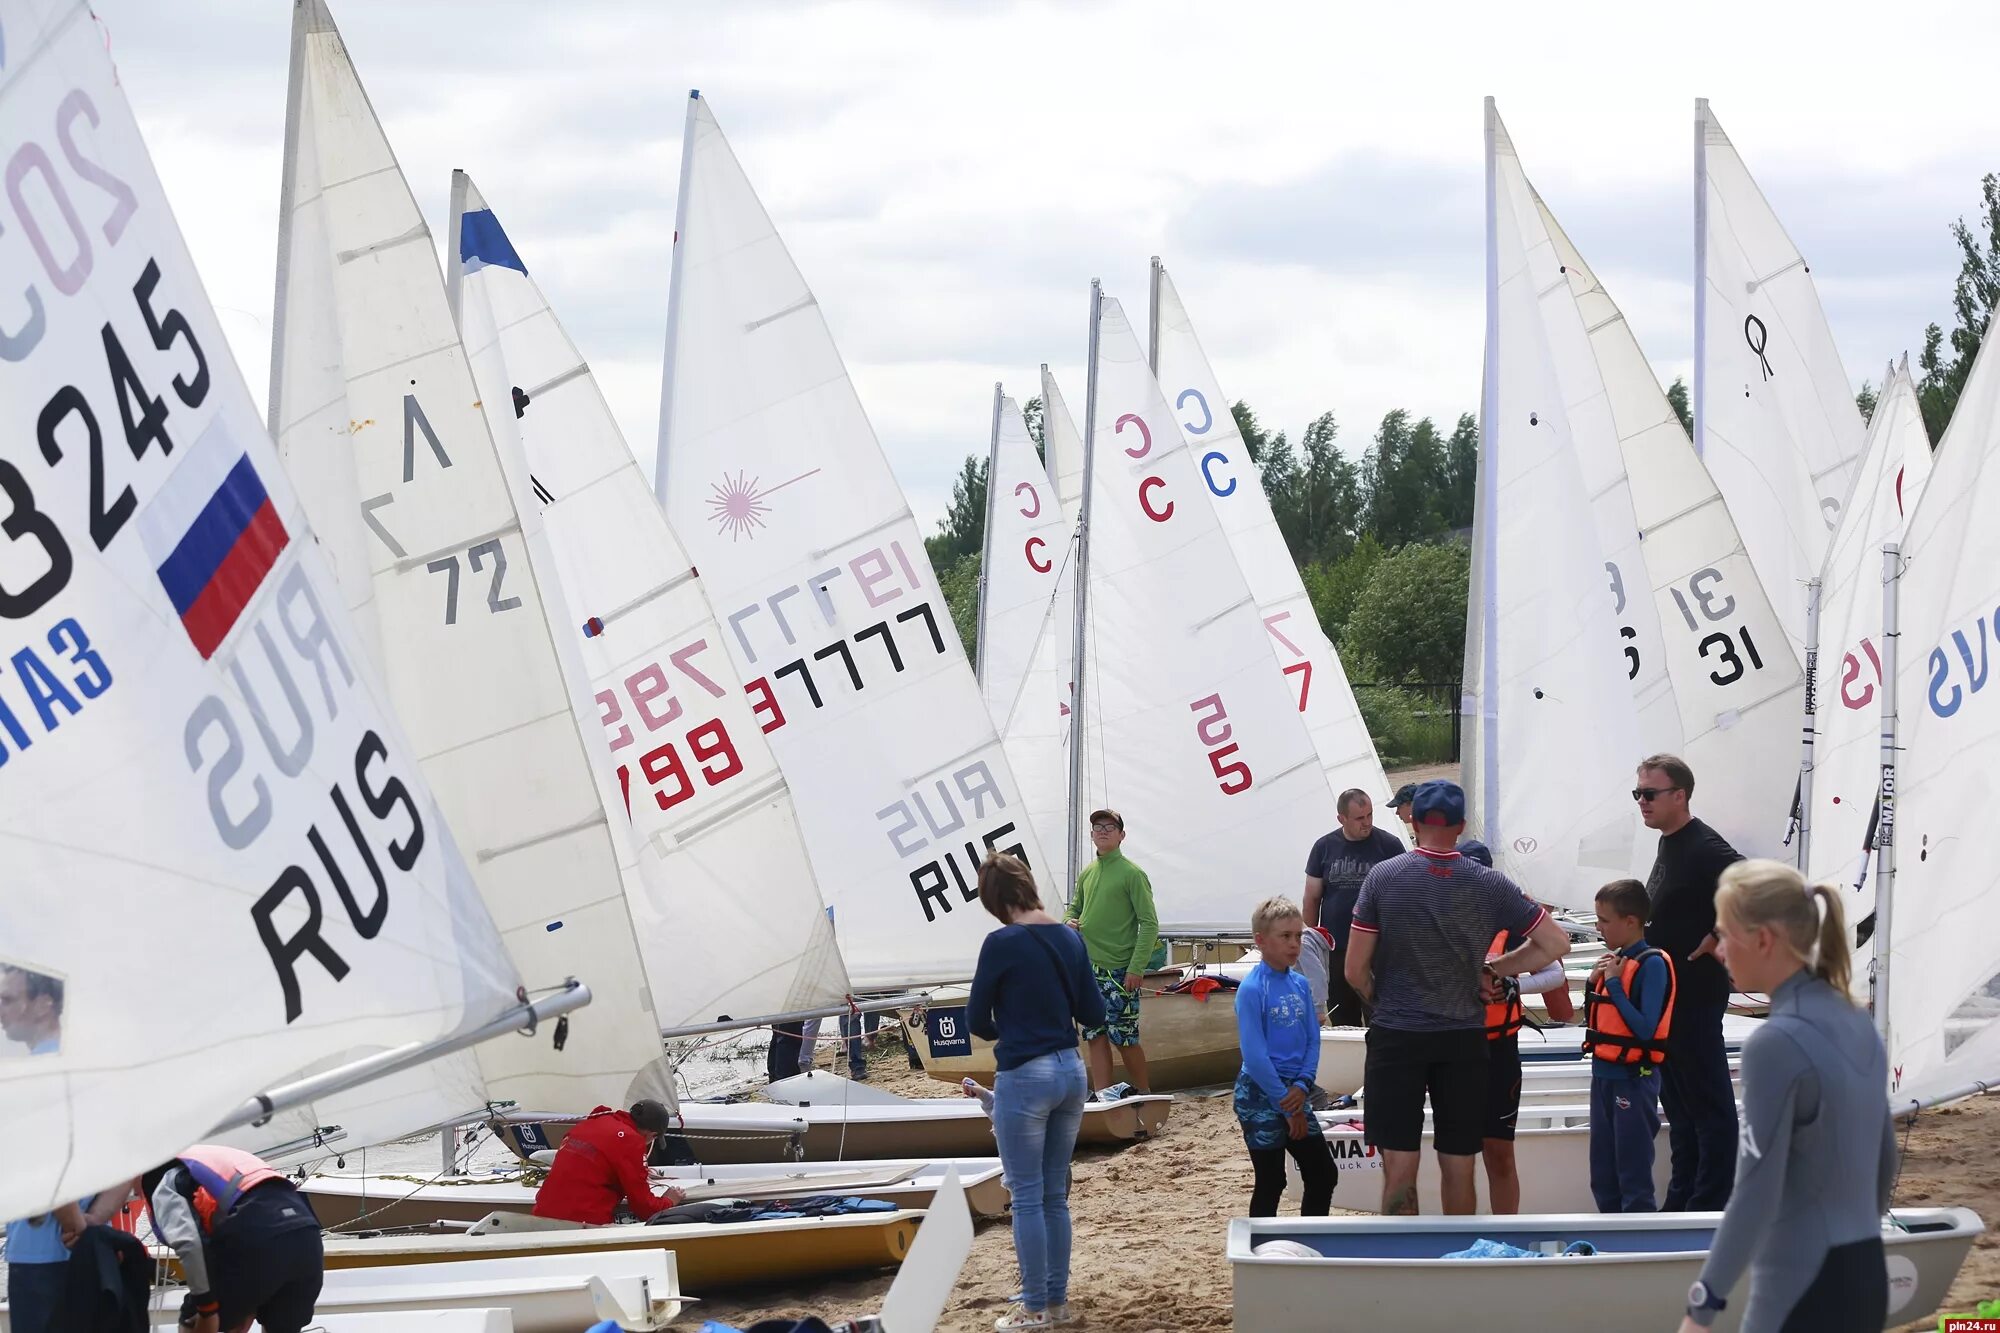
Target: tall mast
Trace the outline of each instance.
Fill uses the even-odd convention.
[[[984,685],[984,664],[987,646],[987,597],[991,564],[996,480],[998,473],[998,453],[1002,406],[1002,383],[996,382],[994,387],[985,498],[975,643],[975,675]]]
[[[1083,431],[1084,462],[1074,572],[1074,611],[1072,639],[1072,689],[1067,841],[1067,890],[1072,892],[1081,868],[1078,821],[1088,812],[1081,810],[1087,736],[1085,724],[1087,694],[1085,652],[1088,581],[1089,532],[1093,486],[1095,427],[1098,402],[1100,322],[1102,297],[1100,280],[1091,283],[1085,416]]]
[[[1705,134],[1708,117],[1708,99],[1698,97],[1696,101],[1694,183],[1694,244],[1695,264],[1694,287],[1694,374],[1692,400],[1692,441],[1697,458],[1704,455],[1705,356],[1707,199]]]
[[[1498,480],[1495,450],[1499,420],[1499,319],[1497,217],[1497,109],[1491,96],[1485,100],[1485,213],[1486,315],[1477,486],[1481,537],[1480,586],[1472,592],[1481,599],[1480,711],[1475,721],[1481,730],[1480,771],[1477,781],[1482,837],[1492,846],[1501,834],[1497,824],[1498,760],[1497,704],[1498,684],[1497,617],[1497,514],[1495,510]]]
[[[1147,351],[1149,368],[1157,378],[1160,341],[1160,297],[1163,266],[1159,256],[1152,256],[1150,264],[1148,336]]]
[[[1879,813],[1876,834],[1876,901],[1871,998],[1876,1028],[1894,1066],[1890,1013],[1890,953],[1893,944],[1892,916],[1897,857],[1894,833],[1898,725],[1899,589],[1901,574],[1900,540],[1883,545],[1883,625],[1881,653],[1881,704]]]
[[[1808,873],[1815,763],[1817,670],[1818,666],[1822,581],[1816,578],[1806,584],[1807,608],[1804,671],[1805,684],[1799,785],[1797,790],[1798,816],[1797,865],[1803,875]]]
[[[673,399],[683,253],[682,238],[686,226],[695,132],[695,118],[700,98],[699,90],[690,90],[684,134],[671,258],[669,299],[654,482],[655,497],[663,506],[667,500],[665,482],[668,472],[666,463]]]

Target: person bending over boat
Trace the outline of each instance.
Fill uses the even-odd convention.
[[[547,1177],[537,1192],[532,1215],[590,1225],[612,1224],[621,1201],[641,1223],[684,1200],[685,1192],[671,1186],[654,1195],[646,1162],[656,1136],[671,1129],[671,1112],[662,1103],[649,1099],[636,1102],[628,1112],[598,1105],[587,1119],[572,1127],[561,1143]]]
[[[1094,982],[1104,1005],[1105,1019],[1086,1029],[1092,1091],[1111,1097],[1112,1047],[1118,1048],[1132,1093],[1145,1094],[1152,1091],[1144,1051],[1140,1041],[1140,982],[1158,943],[1158,922],[1149,877],[1121,852],[1126,834],[1122,816],[1110,809],[1092,811],[1088,823],[1097,858],[1080,873],[1066,919],[1081,935],[1087,950]]]
[[[1573,1013],[1562,964],[1557,960],[1530,974],[1498,980],[1496,996],[1485,1003],[1485,1025],[1488,1047],[1485,1113],[1480,1153],[1488,1185],[1489,1212],[1497,1215],[1519,1213],[1521,1188],[1515,1152],[1515,1142],[1522,1085],[1522,1067],[1518,1036],[1525,1019],[1522,994],[1545,994],[1549,1018],[1565,1023]],[[1526,943],[1525,935],[1497,931],[1487,953],[1491,962]],[[1484,843],[1469,839],[1458,846],[1459,853],[1489,869],[1494,866],[1491,851]]]
[[[179,1324],[195,1333],[241,1333],[255,1319],[266,1333],[299,1333],[312,1321],[323,1278],[323,1252],[320,1223],[307,1200],[285,1176],[248,1151],[217,1145],[196,1145],[145,1173],[139,1181],[155,1233],[176,1252],[189,1293],[184,1300]]]
[[[1286,1154],[1299,1164],[1303,1189],[1302,1216],[1327,1216],[1338,1171],[1318,1121],[1308,1104],[1315,1080],[1319,1055],[1319,1019],[1310,985],[1297,969],[1305,928],[1299,907],[1285,897],[1272,897],[1257,906],[1250,921],[1261,959],[1239,986],[1234,1002],[1243,1061],[1234,1089],[1234,1106],[1253,1166],[1254,1182],[1249,1216],[1274,1217],[1286,1182]]]
[[[1723,961],[1737,990],[1769,993],[1770,1014],[1741,1048],[1742,1126],[1733,1194],[1690,1296],[1682,1333],[1710,1326],[1746,1266],[1751,1277],[1742,1333],[1873,1333],[1885,1326],[1889,1291],[1880,1223],[1896,1177],[1897,1153],[1887,1099],[1887,1057],[1871,1020],[1849,1000],[1850,958],[1840,892],[1831,885],[1808,886],[1793,867],[1762,859],[1739,862],[1724,872],[1716,901]]]
[[[967,1005],[967,1022],[973,1034],[996,1042],[994,1092],[981,1100],[990,1115],[1011,1200],[1013,1238],[1022,1280],[1020,1308],[996,1321],[996,1330],[1036,1329],[1070,1321],[1067,1300],[1072,1234],[1068,1195],[1070,1162],[1083,1117],[1088,1082],[1077,1048],[1077,1027],[1102,1029],[1106,1010],[1085,945],[1044,910],[1029,867],[1015,856],[994,852],[981,865],[977,882],[981,905],[1003,925],[983,939]]]
[[[1464,794],[1455,782],[1423,783],[1412,800],[1419,849],[1385,862],[1367,873],[1354,912],[1345,977],[1374,1012],[1367,1038],[1365,1139],[1383,1154],[1383,1213],[1415,1214],[1426,1097],[1433,1112],[1433,1147],[1439,1157],[1443,1212],[1468,1215],[1476,1210],[1475,1160],[1482,1146],[1488,1067],[1484,1006],[1487,979],[1530,973],[1564,956],[1570,945],[1564,930],[1507,878],[1456,851],[1466,820]],[[1528,943],[1489,962],[1488,947],[1502,930],[1525,937]]]

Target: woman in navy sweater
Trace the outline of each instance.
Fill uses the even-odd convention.
[[[979,868],[979,896],[984,907],[1004,925],[983,941],[967,1008],[967,1020],[973,1034],[997,1042],[993,1121],[1005,1178],[1012,1197],[1013,1236],[1022,1279],[1021,1309],[996,1321],[996,1330],[1037,1329],[1068,1321],[1067,1296],[1072,1228],[1067,1198],[1069,1166],[1084,1110],[1088,1082],[1078,1048],[1077,1028],[1105,1024],[1102,998],[1092,979],[1087,953],[1078,935],[1044,911],[1029,867],[1015,856],[995,852]]]

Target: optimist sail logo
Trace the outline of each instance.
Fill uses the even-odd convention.
[[[247,455],[227,437],[218,419],[138,517],[143,547],[188,635],[203,659],[212,657],[258,591],[290,539],[262,481]]]

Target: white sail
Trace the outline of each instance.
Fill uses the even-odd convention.
[[[604,742],[581,729],[542,607],[560,594],[539,578],[449,310],[432,239],[323,2],[296,2],[269,417],[282,453],[447,819],[470,853],[483,898],[531,988],[583,976],[601,998],[560,1051],[507,1043],[480,1053],[492,1095],[535,1110],[568,1110],[625,1099],[636,1072],[661,1054],[618,872],[620,831],[607,820],[591,770]]]
[[[659,1021],[666,1027],[823,1007],[840,1002],[849,988],[786,786],[733,666],[703,587],[620,432],[592,372],[556,317],[488,203],[463,172],[454,174],[448,284],[489,422],[524,503],[538,508],[567,619],[550,627],[559,644],[578,645],[612,763],[599,772],[600,789],[618,818],[631,819],[624,879]],[[743,948],[690,948],[691,941],[745,940]]]
[[[1936,455],[1933,471],[1907,521],[1899,599],[1898,663],[1895,675],[1899,729],[1893,828],[1896,874],[1887,926],[1890,942],[1890,1060],[1897,1098],[1940,1097],[1973,1081],[2000,1082],[2000,874],[1982,833],[2000,800],[1993,755],[2000,752],[2000,682],[1992,674],[2000,643],[2000,525],[1992,520],[2000,501],[2000,346],[1989,340],[1982,348]]]
[[[868,423],[817,304],[702,98],[693,95],[688,108],[656,481],[671,525],[694,558],[724,626],[724,637],[790,783],[823,894],[835,912],[843,955],[856,985],[885,986],[969,976],[982,938],[993,923],[976,902],[976,867],[990,849],[1014,851],[1040,869],[1044,858],[927,558],[917,524]]]
[[[982,693],[995,724],[1003,732],[1029,671],[1036,644],[1054,598],[1071,528],[1032,441],[1018,402],[1002,395],[997,402],[997,443],[990,464],[988,518],[982,568],[983,590],[979,636]]]
[[[1536,213],[1553,250],[1530,250],[1558,372],[1605,553],[1618,618],[1619,652],[1638,706],[1641,753],[1676,752],[1695,770],[1700,815],[1747,855],[1780,855],[1797,780],[1797,741],[1804,675],[1762,584],[1755,577],[1729,509],[1701,463],[1623,315],[1538,197]],[[1649,866],[1652,838],[1643,837],[1642,860]],[[1636,565],[1631,544],[1625,534],[1638,536]]]
[[[1486,104],[1488,195],[1487,326],[1476,531],[1480,541],[1466,676],[1468,770],[1476,774],[1472,829],[1489,844],[1497,865],[1540,900],[1585,908],[1606,879],[1631,873],[1640,860],[1639,820],[1627,792],[1642,743],[1596,525],[1568,414],[1541,299],[1546,285],[1530,255],[1549,250],[1538,208],[1490,98]]]
[[[1696,100],[1696,350],[1693,407],[1697,450],[1728,503],[1757,572],[1797,652],[1803,652],[1807,582],[1817,577],[1862,447],[1865,431],[1807,265],[1704,99]]]
[[[1247,903],[1296,886],[1303,855],[1335,824],[1334,799],[1287,678],[1274,669],[1268,634],[1215,510],[1203,500],[1200,467],[1147,363],[1144,350],[1117,300],[1103,299],[1099,318],[1094,441],[1092,447],[1083,721],[1084,780],[1078,808],[1115,807],[1125,818],[1132,856],[1150,876],[1161,926],[1203,930],[1242,929]]]
[[[1914,387],[1905,365],[1890,372],[1881,389],[1853,489],[1845,501],[1822,575],[1813,799],[1808,879],[1842,886],[1851,927],[1857,927],[1874,908],[1873,875],[1862,875],[1880,775],[1879,762],[1882,603],[1881,546],[1902,536],[1905,520],[1928,484],[1933,456]]]
[[[1073,519],[1080,508],[1084,460],[1081,436],[1058,385],[1045,364],[1041,369],[1042,396],[1044,405],[1043,424],[1047,470],[1057,489],[1057,495],[1065,513]]]
[[[0,867],[0,987],[11,999],[0,1043],[0,1118],[18,1145],[0,1176],[0,1217],[28,1216],[135,1174],[204,1137],[249,1096],[299,1073],[468,1030],[509,1009],[518,980],[342,603],[337,585],[229,352],[87,5],[59,0],[0,2],[0,114],[16,179],[0,237],[13,300],[0,330],[0,531]],[[355,1131],[408,1129],[438,1086],[427,1083],[418,1101]],[[466,1113],[484,1096],[474,1083],[446,1112]]]
[[[1228,404],[1168,273],[1156,267],[1156,374],[1198,461],[1204,491],[1217,514],[1267,630],[1275,658],[1292,689],[1323,769],[1334,792],[1359,787],[1381,802],[1390,791],[1376,750],[1336,651],[1322,629]]]

